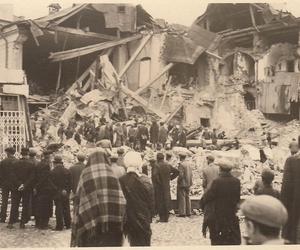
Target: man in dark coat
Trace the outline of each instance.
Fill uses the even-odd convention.
[[[173,127],[173,129],[169,132],[171,136],[172,140],[171,145],[172,147],[176,146],[176,145],[178,141],[179,129],[179,125],[175,125],[177,126]]]
[[[159,190],[160,188],[159,196],[158,211],[160,219],[160,222],[168,222],[169,216],[169,212],[171,208],[171,200],[170,185],[170,181],[174,179],[179,175],[179,171],[175,168],[169,164],[164,161],[164,156],[162,153],[158,153],[157,156],[158,172],[160,180],[160,185]]]
[[[163,122],[161,122],[160,125],[159,129],[159,133],[158,138],[159,142],[164,149],[168,138],[168,131],[165,127]]]
[[[86,157],[82,154],[78,154],[77,156],[78,162],[74,164],[74,165],[70,167],[71,181],[71,185],[73,194],[76,194],[76,192],[79,180],[81,173],[85,167],[85,166],[84,162]]]
[[[181,127],[178,134],[178,146],[185,147],[186,147],[187,138],[186,137],[186,133],[183,128],[184,127]]]
[[[149,161],[151,169],[151,178],[154,190],[154,200],[155,206],[154,213],[155,215],[158,214],[159,209],[160,195],[160,191],[161,181],[159,176],[159,172],[158,168],[159,168],[155,158],[153,157],[154,158],[150,158]]]
[[[35,212],[36,224],[36,228],[44,230],[49,228],[48,227],[49,220],[52,214],[53,204],[53,196],[56,189],[52,181],[51,176],[51,159],[50,161],[51,151],[43,151],[43,159],[39,163],[37,167],[36,173],[36,177],[34,183],[33,188],[35,196],[35,200],[36,208]]]
[[[149,134],[150,132],[150,141],[153,145],[153,148],[156,149],[158,141],[159,131],[159,127],[156,121],[153,121],[151,126],[150,129]]]
[[[126,213],[124,227],[124,232],[128,237],[131,246],[151,246],[151,237],[152,233],[150,225],[152,221],[153,211],[154,206],[153,197],[153,188],[150,179],[143,175],[142,176],[138,173],[138,169],[142,164],[142,159],[139,153],[135,152],[130,152],[125,155],[124,161],[127,168],[127,174],[123,176],[119,179],[126,201]]]
[[[241,234],[240,230],[238,217],[236,215],[238,203],[240,202],[240,181],[236,178],[231,175],[232,166],[231,162],[223,161],[225,162],[219,162],[220,170],[220,176],[212,182],[211,186],[203,196],[203,202],[204,206],[209,203],[214,203],[214,210],[212,214],[213,219],[210,219],[208,225],[210,233],[211,245],[241,245]]]
[[[61,155],[56,155],[53,162],[54,168],[51,173],[52,182],[56,188],[54,199],[55,206],[56,222],[56,226],[55,230],[59,231],[63,230],[64,226],[68,229],[70,228],[71,224],[70,206],[69,197],[71,189],[71,175],[69,170],[64,167]]]
[[[300,243],[300,166],[300,154],[298,153],[288,157],[285,163],[284,170],[282,185],[281,194],[281,201],[285,206],[288,212],[288,221],[283,230],[283,238],[289,242],[289,243],[294,244]]]
[[[139,141],[140,145],[140,150],[143,151],[144,151],[148,140],[149,140],[149,134],[148,129],[145,125],[145,123],[143,123],[138,127],[137,134],[137,140]]]
[[[1,192],[2,198],[1,210],[0,215],[0,221],[1,223],[5,223],[7,215],[7,210],[9,194],[11,193],[12,187],[12,181],[11,176],[13,168],[14,170],[14,165],[17,161],[17,160],[14,155],[16,150],[12,147],[8,147],[10,148],[5,149],[7,156],[0,164],[0,185],[2,193]]]
[[[14,168],[12,172],[13,186],[11,198],[12,198],[12,203],[10,217],[9,221],[8,228],[13,228],[13,224],[17,221],[16,215],[17,215],[21,200],[22,200],[22,210],[20,226],[21,230],[25,228],[25,224],[29,221],[30,217],[30,197],[32,190],[32,185],[34,180],[35,174],[35,167],[33,163],[29,159],[29,148],[22,148],[21,152],[22,158],[14,164]]]

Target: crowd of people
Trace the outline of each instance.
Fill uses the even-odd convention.
[[[111,141],[115,144],[118,140],[111,138],[101,138],[97,149],[89,155],[77,154],[78,162],[68,169],[64,165],[62,155],[45,149],[39,162],[36,158],[36,151],[26,148],[22,148],[20,160],[15,157],[15,149],[11,147],[6,149],[7,157],[0,164],[0,182],[2,193],[2,200],[0,216],[0,223],[8,223],[7,227],[12,229],[17,222],[22,230],[33,216],[36,228],[43,230],[49,228],[49,222],[55,208],[56,230],[72,229],[71,247],[122,246],[125,235],[131,246],[151,246],[151,224],[155,217],[159,223],[168,223],[170,211],[172,209],[170,185],[171,181],[177,179],[177,217],[189,217],[193,214],[190,198],[190,190],[193,184],[193,173],[185,151],[178,153],[178,165],[171,164],[171,158],[175,156],[166,149],[159,136],[161,129],[164,128],[167,136],[176,132],[175,145],[179,145],[183,128],[175,125],[170,131],[162,124],[158,125],[154,120],[149,130],[143,123],[138,126],[135,140],[130,140],[130,128],[127,134],[126,143],[134,143],[128,153],[121,147],[123,143],[118,144],[117,155],[111,152]],[[264,168],[261,177],[254,186],[254,196],[241,203],[241,182],[231,172],[234,166],[232,162],[225,160],[215,162],[213,155],[207,155],[207,165],[203,170],[203,194],[200,203],[203,215],[202,233],[205,238],[208,230],[212,245],[238,245],[242,243],[240,224],[240,218],[237,214],[239,207],[244,217],[246,228],[245,243],[250,244],[300,244],[300,154],[298,142],[294,141],[290,145],[291,156],[287,158],[285,166],[281,192],[273,188],[274,172],[269,168]],[[143,151],[149,140],[157,154],[145,161]],[[205,129],[202,135],[214,140],[218,139],[215,129],[212,134]],[[11,207],[8,214],[8,202],[11,196]],[[22,200],[22,205],[21,217],[18,212]],[[73,204],[73,214],[71,215],[70,204]],[[282,238],[285,242],[279,238],[282,227]],[[105,126],[105,132],[109,125],[105,124],[99,130]],[[123,125],[116,127],[123,131]]]

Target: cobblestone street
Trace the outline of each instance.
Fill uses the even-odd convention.
[[[167,224],[153,222],[152,227],[153,234],[152,239],[152,246],[160,246],[199,245],[208,245],[210,240],[202,238],[201,231],[201,226],[202,216],[194,216],[190,218],[179,218],[172,216]],[[16,223],[15,229],[10,230],[6,228],[6,224],[0,224],[0,248],[11,247],[56,247],[69,247],[71,230],[65,230],[61,232],[50,230],[43,231],[37,230],[31,225],[27,225],[25,230],[20,230]],[[55,222],[52,220],[50,225],[54,227]]]

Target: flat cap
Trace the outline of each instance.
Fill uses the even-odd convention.
[[[50,150],[44,150],[43,153],[44,156],[51,155],[53,152]]]
[[[243,202],[241,206],[241,210],[245,217],[258,223],[271,227],[276,228],[280,228],[286,224],[288,217],[287,211],[283,204],[277,199],[271,196],[267,195],[259,195],[257,196],[253,196],[247,199]]]
[[[264,168],[261,175],[262,177],[262,179],[266,180],[270,180],[268,181],[272,182],[274,178],[274,172],[270,169],[265,168],[265,170]]]
[[[82,153],[78,153],[77,155],[77,159],[80,161],[84,161],[86,159],[86,155]]]
[[[57,163],[62,163],[63,161],[62,156],[60,155],[55,155],[54,157],[54,161],[52,162]]]
[[[120,147],[120,148],[117,149],[117,154],[124,154],[125,150],[124,149]]]
[[[231,161],[222,159],[223,160],[219,160],[217,163],[217,166],[218,164],[220,168],[225,171],[231,171],[234,166],[232,162]]]
[[[209,155],[206,157],[207,159],[208,160],[214,161],[215,159],[216,158],[212,155]]]
[[[164,154],[160,152],[158,154],[157,152],[156,159],[159,160],[163,160],[164,158]]]
[[[109,158],[114,159],[118,159],[118,155],[117,154],[113,154],[109,156],[111,157]]]

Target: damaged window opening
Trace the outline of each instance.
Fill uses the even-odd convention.
[[[288,60],[287,63],[287,72],[295,72],[295,64],[294,60]]]

